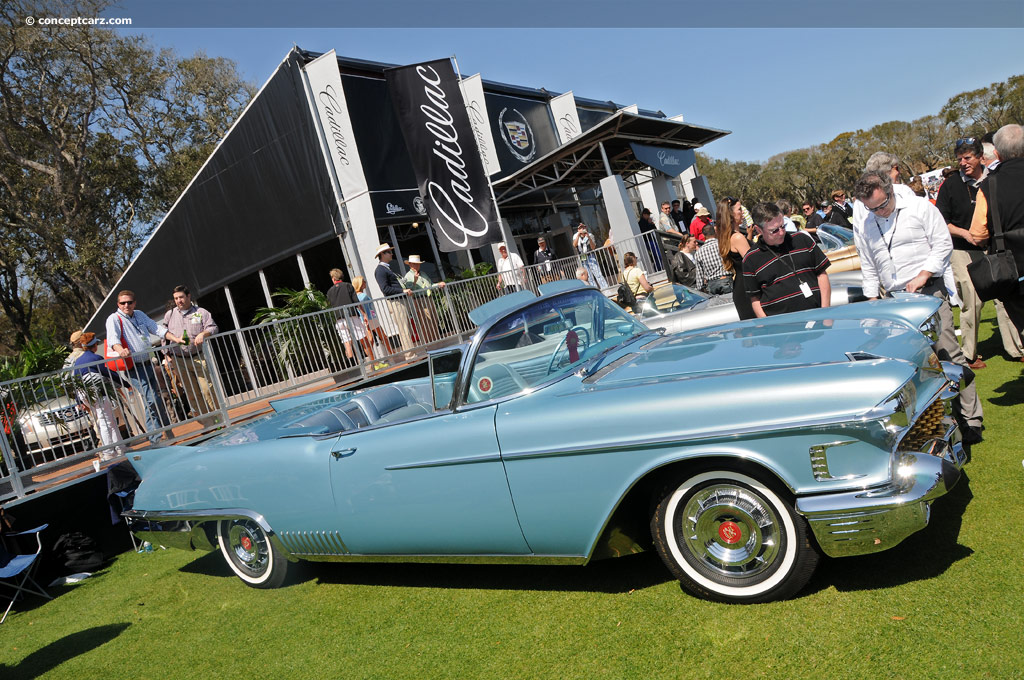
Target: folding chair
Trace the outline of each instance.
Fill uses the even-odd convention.
[[[0,621],[0,625],[4,622],[14,603],[24,593],[31,593],[40,595],[48,599],[53,599],[34,580],[31,576],[32,571],[38,566],[38,559],[42,550],[41,537],[41,531],[47,528],[47,523],[36,528],[21,532],[5,534],[4,539],[20,536],[35,535],[38,547],[34,553],[24,554],[9,553],[4,542],[0,542],[0,584],[14,589],[10,602]]]

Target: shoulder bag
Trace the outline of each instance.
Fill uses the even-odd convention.
[[[1012,298],[1020,295],[1021,290],[1020,279],[1013,253],[1006,249],[1004,232],[1002,231],[997,198],[997,175],[993,175],[989,180],[989,191],[990,195],[988,203],[992,217],[991,231],[993,235],[992,246],[989,253],[967,266],[967,270],[978,295],[981,300]]]

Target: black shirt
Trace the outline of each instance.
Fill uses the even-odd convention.
[[[545,248],[536,250],[534,256],[534,264],[540,264],[544,262],[548,262],[554,259],[554,255],[549,246]]]
[[[936,200],[936,206],[947,223],[965,229],[969,229],[972,221],[978,188],[971,186],[964,182],[960,174],[956,173],[946,179],[941,185]],[[961,237],[951,235],[954,249],[959,250],[982,250],[978,246],[974,246]]]
[[[771,315],[817,308],[821,306],[821,297],[817,277],[829,267],[829,260],[808,234],[800,232],[787,235],[779,246],[769,247],[762,238],[743,257],[743,271],[746,290],[751,299],[760,301],[762,309],[767,315]],[[812,297],[805,297],[800,288],[801,282],[807,282],[812,293]]]
[[[358,301],[353,286],[349,283],[341,281],[333,284],[327,292],[327,298],[332,308],[341,307],[354,304]],[[346,310],[347,316],[355,316],[357,312],[354,307]]]

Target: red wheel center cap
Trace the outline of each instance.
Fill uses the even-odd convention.
[[[720,537],[725,544],[735,544],[741,540],[741,533],[739,525],[732,521],[726,521],[719,525],[718,532]]]
[[[247,551],[251,551],[253,544],[251,539],[247,536],[243,536],[241,539],[241,544],[243,548]]]

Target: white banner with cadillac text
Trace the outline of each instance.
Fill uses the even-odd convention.
[[[496,152],[489,122],[480,73],[461,80],[461,84],[466,104],[467,111],[487,174],[491,176],[500,171],[500,165]]]
[[[569,91],[550,100],[550,106],[560,144],[565,144],[581,134],[582,130],[573,93]]]
[[[366,193],[368,189],[351,122],[334,50],[330,50],[304,67],[311,91],[311,105],[312,113],[320,128],[329,162],[337,177],[344,201],[349,201]]]

